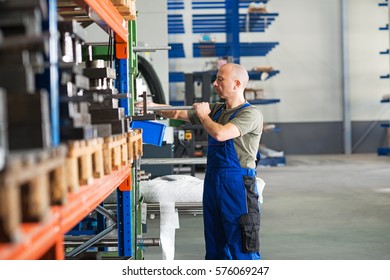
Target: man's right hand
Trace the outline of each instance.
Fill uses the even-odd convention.
[[[144,101],[134,102],[134,107],[139,110],[140,113],[143,114],[147,113],[148,112],[143,112],[144,106]],[[146,105],[147,108],[156,106],[160,105],[148,100],[146,104]]]
[[[199,103],[194,103],[193,106],[194,109],[196,114],[201,120],[209,116],[210,112],[210,106],[208,102],[203,102]]]

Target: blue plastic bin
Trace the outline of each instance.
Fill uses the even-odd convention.
[[[133,120],[131,123],[131,128],[135,129],[138,128],[142,129],[142,139],[143,143],[158,146],[162,146],[162,144],[165,132],[166,126],[163,124],[158,122],[150,121],[141,121]]]

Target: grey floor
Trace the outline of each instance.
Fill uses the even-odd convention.
[[[263,194],[264,198],[260,238],[262,258],[266,260],[390,260],[390,157],[373,154],[360,154],[356,155],[333,155],[287,156],[287,165],[282,167],[258,167],[259,176],[267,183]],[[200,260],[204,258],[204,249],[202,215],[179,214],[180,228],[175,231],[175,260]],[[146,247],[144,256],[146,260],[155,260],[162,259],[162,247]],[[147,237],[159,237],[159,218],[147,220]]]

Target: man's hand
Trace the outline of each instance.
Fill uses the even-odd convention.
[[[224,125],[218,123],[214,121],[209,115],[211,112],[210,107],[208,102],[203,102],[199,103],[194,103],[193,106],[196,114],[199,118],[204,128],[210,136],[219,141],[224,141],[235,138],[240,136],[240,132],[236,125],[230,122],[229,122]]]
[[[202,120],[207,117],[210,113],[211,112],[210,107],[208,102],[202,102],[200,103],[195,103],[194,102],[193,107],[197,116]]]
[[[142,114],[146,114],[149,112],[143,112],[144,101],[138,101],[140,102],[135,102],[134,105],[135,109],[140,110],[138,111]],[[147,100],[147,105],[146,103],[147,108],[157,106],[155,105],[160,105],[158,104],[157,104],[151,101]]]

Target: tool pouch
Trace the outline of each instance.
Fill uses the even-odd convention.
[[[243,252],[248,253],[259,252],[260,248],[260,239],[259,235],[260,225],[260,213],[249,213],[241,216],[239,222],[241,226]]]
[[[256,177],[247,176],[243,176],[244,184],[246,190],[246,194],[247,212],[250,213],[256,213],[260,212],[259,199],[259,195],[257,186],[256,181]]]

